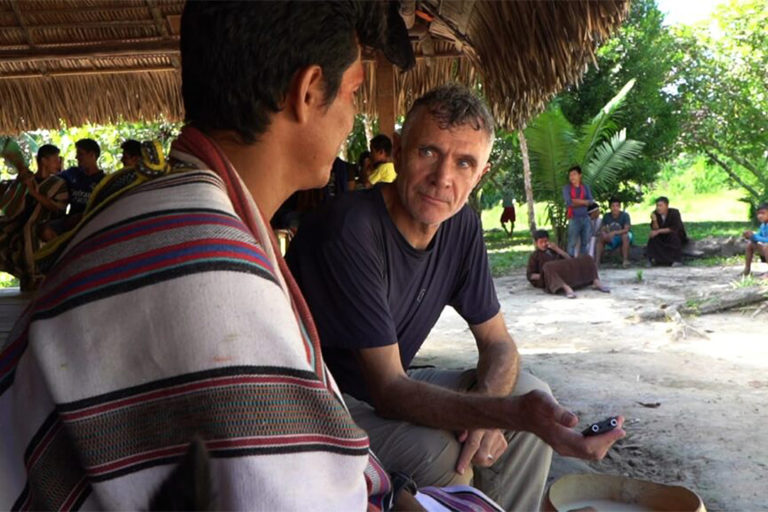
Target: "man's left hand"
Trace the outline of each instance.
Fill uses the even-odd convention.
[[[457,462],[456,471],[462,475],[470,464],[481,467],[491,467],[507,449],[507,442],[501,430],[497,429],[476,429],[478,430],[464,431],[458,437],[459,442],[463,443],[463,447]]]

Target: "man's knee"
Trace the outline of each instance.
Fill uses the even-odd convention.
[[[430,436],[421,438],[418,443],[413,449],[412,458],[420,462],[412,469],[412,476],[420,486],[427,486],[431,485],[444,487],[454,485],[470,485],[474,474],[471,467],[466,469],[463,474],[456,473],[456,465],[463,445],[458,442],[454,433],[440,430],[433,430]]]
[[[540,390],[552,395],[551,389],[547,383],[527,372],[521,371],[519,374],[517,382],[513,392],[514,395],[522,395],[534,390]]]

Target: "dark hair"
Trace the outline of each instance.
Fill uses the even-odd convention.
[[[141,156],[141,144],[139,141],[132,139],[126,139],[120,146],[125,155],[132,156],[132,157]]]
[[[84,151],[95,154],[97,159],[100,155],[100,149],[99,145],[95,140],[88,138],[84,138],[79,140],[75,143],[75,147]]]
[[[596,203],[590,203],[587,208],[587,211],[588,213],[596,210],[599,210],[599,205]]]
[[[370,158],[371,156],[370,152],[366,150],[360,153],[357,159],[357,165],[361,167],[362,167],[366,158]]]
[[[370,144],[371,151],[384,151],[387,156],[391,155],[392,151],[392,141],[387,135],[383,134],[379,134],[371,139]]]
[[[434,89],[417,99],[412,105],[405,118],[402,129],[402,138],[405,139],[409,127],[416,111],[421,108],[426,108],[441,129],[469,124],[474,130],[483,130],[492,142],[494,138],[494,119],[485,102],[479,98],[467,87],[457,84],[445,84]]]
[[[615,203],[619,203],[620,207],[621,205],[621,200],[615,197],[611,197],[609,201],[609,205],[611,205]]]
[[[762,203],[757,207],[756,211],[760,211],[763,210],[768,211],[768,203]]]
[[[539,229],[540,230],[535,230],[533,233],[533,238],[534,240],[538,240],[542,238],[549,238],[548,232],[547,230]]]
[[[580,166],[578,165],[574,165],[570,167],[568,171],[568,174],[570,174],[570,172],[575,171],[579,173],[580,174],[582,174],[582,170]]]
[[[244,143],[250,144],[268,128],[271,115],[279,111],[291,82],[297,71],[313,65],[322,67],[326,103],[331,103],[337,94],[343,72],[356,60],[361,44],[387,50],[408,35],[401,18],[387,15],[384,2],[346,0],[308,2],[288,1],[248,1],[186,2],[181,21],[182,94],[185,111],[185,120],[203,131],[218,130],[235,130]],[[413,60],[412,50],[408,47],[409,57]]]
[[[45,144],[39,147],[36,155],[36,159],[38,167],[39,168],[41,164],[41,160],[44,158],[60,154],[60,150],[57,146],[50,144]]]
[[[665,196],[661,196],[656,199],[655,203],[663,202],[664,203],[667,205],[669,205],[669,199]]]

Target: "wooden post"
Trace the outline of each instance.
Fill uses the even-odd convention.
[[[384,56],[381,52],[377,52],[376,61],[376,101],[379,123],[379,132],[392,138],[395,126],[395,94],[394,67]]]
[[[536,226],[534,208],[534,201],[532,189],[530,163],[527,142],[522,129],[519,129],[517,133],[520,145],[523,167],[524,185],[527,207],[529,228],[532,234],[536,230]]]

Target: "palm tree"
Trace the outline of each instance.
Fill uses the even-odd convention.
[[[538,116],[525,131],[531,158],[531,170],[534,192],[538,200],[546,202],[547,206],[546,212],[559,244],[564,244],[566,222],[566,207],[562,199],[562,189],[568,183],[567,170],[577,164],[581,166],[583,173],[583,181],[591,187],[595,195],[608,195],[615,189],[622,170],[638,157],[644,144],[638,141],[626,138],[626,130],[617,128],[617,116],[626,96],[635,83],[631,79],[600,111],[590,122],[575,128],[565,117],[559,107],[555,105]]]

